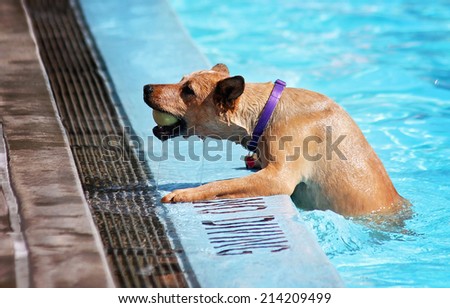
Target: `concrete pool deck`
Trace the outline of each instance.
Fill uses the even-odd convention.
[[[114,285],[104,254],[103,249],[86,203],[66,137],[38,57],[35,43],[31,34],[25,13],[20,1],[12,0],[0,1],[0,133],[0,221],[0,286],[9,287],[106,287]]]

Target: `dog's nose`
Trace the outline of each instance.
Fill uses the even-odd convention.
[[[148,95],[152,93],[153,91],[153,87],[150,85],[145,85],[143,89],[145,95]]]

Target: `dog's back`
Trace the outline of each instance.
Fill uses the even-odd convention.
[[[280,110],[276,116],[292,127],[292,132],[300,134],[302,158],[307,161],[311,170],[303,180],[296,188],[292,196],[293,201],[299,206],[308,209],[329,209],[346,215],[358,215],[374,211],[387,212],[392,211],[403,204],[407,203],[397,192],[382,163],[352,118],[337,104],[324,95],[301,89],[288,89],[287,95],[280,103]],[[291,115],[286,120],[287,112]]]

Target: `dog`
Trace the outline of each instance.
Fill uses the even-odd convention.
[[[261,170],[245,177],[213,182],[194,188],[174,190],[160,200],[165,203],[190,202],[221,198],[237,198],[289,194],[296,205],[304,209],[331,210],[345,216],[359,216],[371,213],[392,213],[409,202],[398,194],[382,163],[355,122],[339,105],[324,95],[304,89],[286,87],[283,91],[276,106],[254,149],[257,154]],[[218,63],[209,70],[198,71],[184,77],[177,84],[149,84],[144,86],[144,102],[155,110],[169,114],[177,118],[176,124],[169,126],[158,126],[153,129],[155,136],[163,140],[181,135],[186,137],[193,134],[204,138],[209,136],[233,141],[249,148],[249,140],[265,106],[274,89],[274,83],[246,83],[242,76],[231,76],[226,65]]]

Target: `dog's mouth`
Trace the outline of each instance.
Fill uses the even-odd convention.
[[[153,108],[153,117],[158,126],[153,127],[153,132],[155,136],[159,139],[163,141],[182,135],[186,134],[186,122],[181,118],[175,116],[165,111],[163,111]]]

